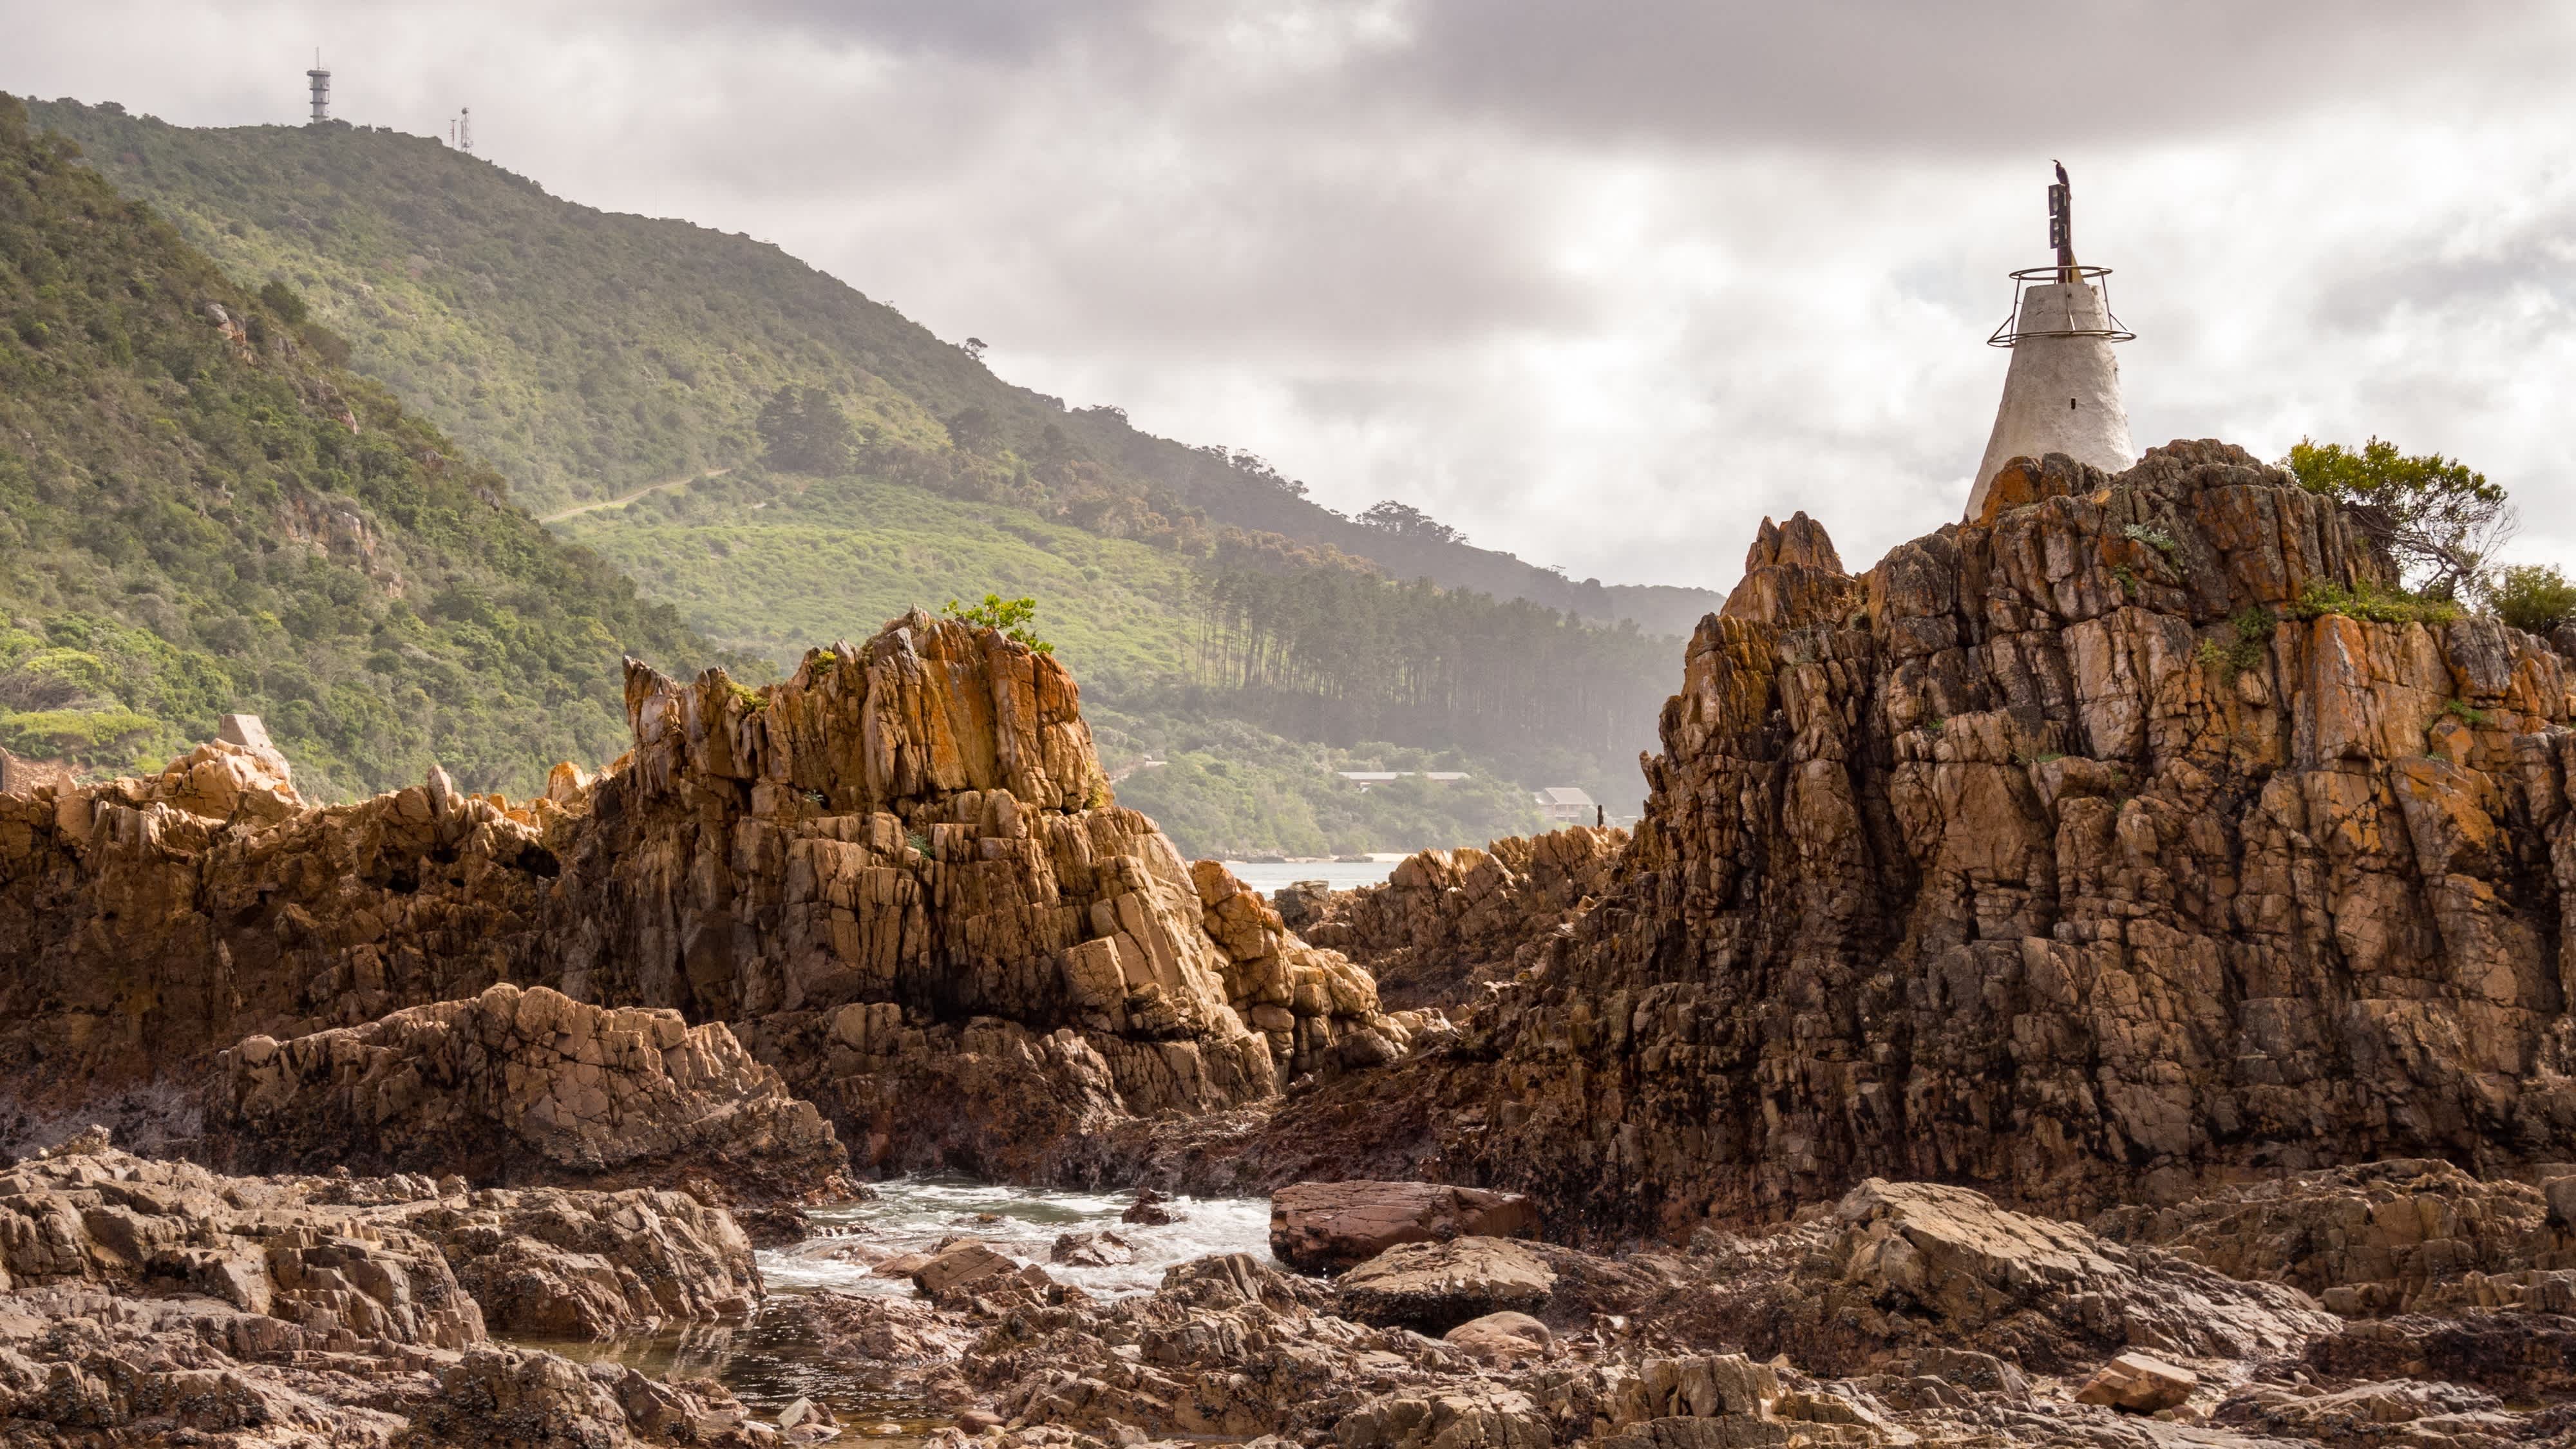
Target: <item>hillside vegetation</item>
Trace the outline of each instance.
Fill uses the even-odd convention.
[[[705,652],[668,606],[640,602],[631,584],[587,552],[557,540],[509,501],[503,480],[376,385],[330,365],[341,344],[282,286],[263,297],[238,284],[147,207],[124,200],[60,138],[33,133],[20,101],[0,95],[0,614],[0,745],[97,769],[151,765],[212,732],[221,711],[262,713],[310,792],[327,798],[415,782],[437,761],[471,789],[533,790],[554,759],[609,759],[627,740],[616,660],[626,651],[678,666]]]
[[[1319,506],[1257,458],[1219,446],[1196,447],[1138,432],[1115,407],[1079,408],[997,379],[974,355],[768,244],[676,221],[606,213],[552,197],[533,183],[428,139],[350,125],[181,129],[110,106],[39,104],[38,119],[71,135],[125,193],[151,202],[237,278],[287,281],[349,345],[349,361],[513,478],[518,501],[540,514],[756,458],[758,414],[783,385],[821,387],[860,425],[873,474],[976,501],[1006,501],[1095,533],[1204,548],[1219,525],[1270,533],[1374,560],[1393,578],[1423,578],[1680,636],[1718,601],[1706,591],[1582,582],[1469,543],[1407,508],[1347,518]]]

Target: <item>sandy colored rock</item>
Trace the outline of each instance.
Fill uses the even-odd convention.
[[[2199,1382],[2197,1374],[2144,1353],[2134,1352],[2120,1354],[2094,1374],[2076,1393],[2077,1402],[2108,1406],[2138,1413],[2152,1413],[2175,1407],[2186,1401]]]
[[[1557,1279],[1540,1255],[1522,1245],[1500,1238],[1464,1237],[1444,1242],[1400,1244],[1350,1269],[1334,1282],[1341,1312],[1359,1322],[1408,1327],[1436,1336],[1471,1320],[1506,1311],[1528,1313],[1547,1307]]]
[[[1508,1310],[1485,1314],[1448,1330],[1441,1338],[1484,1362],[1500,1365],[1544,1357],[1553,1347],[1555,1340],[1545,1324],[1525,1313]]]
[[[911,1272],[910,1277],[918,1292],[935,1299],[990,1277],[1016,1275],[1020,1269],[1018,1264],[983,1243],[966,1242],[936,1253]]]
[[[1329,1272],[1351,1267],[1402,1243],[1443,1241],[1466,1235],[1490,1237],[1528,1236],[1539,1227],[1535,1208],[1521,1195],[1430,1183],[1363,1181],[1288,1184],[1273,1193],[1269,1237],[1272,1252],[1280,1261],[1303,1272]]]

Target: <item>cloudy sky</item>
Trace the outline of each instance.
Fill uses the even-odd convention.
[[[1483,543],[1610,581],[1730,584],[1758,517],[1802,507],[1825,522],[1855,565],[1959,513],[2006,361],[1980,343],[2009,305],[2008,271],[2046,260],[2043,190],[2054,157],[2075,175],[2082,257],[2111,267],[2137,442],[2218,435],[2275,457],[2297,438],[2381,436],[2462,456],[2514,490],[2525,518],[2519,553],[2576,562],[2576,5],[2174,0],[1992,4],[1451,0],[1235,4],[1220,0],[750,0],[746,3],[150,4],[0,0],[0,90],[108,99],[188,125],[298,120],[311,46],[324,47],[343,119],[432,133],[470,104],[482,154],[580,202],[691,219],[775,242],[950,337],[984,337],[997,372],[1080,405],[1114,401],[1154,432],[1253,449],[1346,512],[1391,495],[1425,506]]]

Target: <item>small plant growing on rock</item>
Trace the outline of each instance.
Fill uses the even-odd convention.
[[[2124,526],[2123,535],[2133,541],[2143,543],[2156,549],[2170,560],[2178,554],[2178,543],[2169,532],[2146,524],[2132,523]]]
[[[952,597],[942,608],[942,615],[975,627],[997,629],[1007,638],[1042,654],[1052,654],[1053,645],[1036,634],[1031,626],[1037,604],[1033,597],[1027,596],[1007,600],[988,592],[979,603],[968,605]]]
[[[2232,683],[2239,674],[2262,665],[2269,637],[2278,619],[2268,608],[2255,604],[2232,617],[2230,624],[2235,637],[2232,643],[2222,644],[2218,639],[2203,639],[2195,652],[2198,662],[2205,666],[2221,670],[2226,680]]]
[[[2492,720],[2490,713],[2476,708],[2463,699],[2455,697],[2446,700],[2443,708],[2444,713],[2474,728],[2488,727]]]
[[[2383,589],[2366,583],[2351,589],[2321,580],[2311,580],[2289,612],[2293,618],[2313,618],[2325,615],[2340,615],[2369,622],[2439,625],[2455,622],[2463,616],[2460,606],[2451,600],[2430,598],[2400,589]]]
[[[2135,571],[2125,564],[2114,565],[2111,572],[2115,581],[2119,586],[2125,598],[2135,598],[2139,590],[2140,581]]]

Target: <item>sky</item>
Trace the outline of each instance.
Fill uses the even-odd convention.
[[[981,337],[997,374],[1081,406],[1114,402],[1150,432],[1255,451],[1345,513],[1399,497],[1494,547],[1610,582],[1729,586],[1759,519],[1802,509],[1826,524],[1854,568],[1961,513],[2008,359],[1982,342],[2011,304],[2010,271],[2047,261],[2044,191],[2053,159],[2073,173],[2080,258],[2109,267],[2135,442],[2218,436],[2274,458],[2303,436],[2453,453],[2510,488],[2523,518],[2516,556],[2576,564],[2576,5],[2188,0],[2014,4],[1297,0],[777,0],[403,5],[0,0],[0,90],[105,101],[192,126],[300,120],[313,46],[334,72],[336,117],[432,135],[470,105],[479,154],[584,204],[688,219],[771,241],[950,338]]]

